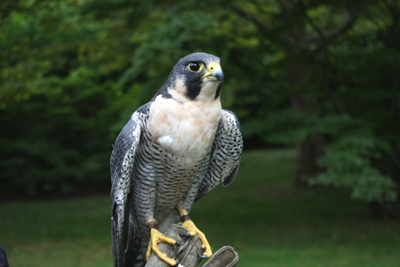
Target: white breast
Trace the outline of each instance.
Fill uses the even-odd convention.
[[[148,122],[148,128],[152,136],[153,140],[157,141],[165,150],[177,155],[187,157],[198,158],[203,156],[210,151],[212,144],[221,116],[221,104],[219,99],[211,102],[195,101],[179,102],[170,98],[166,99],[160,95],[155,100],[150,109],[150,114]]]

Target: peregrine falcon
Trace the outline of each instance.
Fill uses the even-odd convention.
[[[176,246],[175,240],[165,237],[162,233],[172,224],[181,220],[184,226],[189,230],[188,235],[198,235],[202,242],[205,251],[202,257],[210,257],[212,253],[210,246],[204,234],[197,228],[188,215],[194,202],[201,198],[220,183],[227,187],[234,180],[238,172],[243,145],[243,141],[239,121],[234,113],[221,108],[220,95],[224,77],[219,57],[204,53],[193,53],[179,60],[171,72],[167,80],[150,102],[136,110],[118,136],[113,149],[110,162],[112,187],[111,192],[111,218],[114,267],[144,266],[152,251],[170,265],[176,265],[176,260],[168,257],[159,251],[157,243],[165,242]]]

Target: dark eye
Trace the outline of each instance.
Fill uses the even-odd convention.
[[[202,70],[203,65],[202,63],[194,62],[190,62],[187,67],[188,67],[189,70],[196,73]]]
[[[190,70],[195,72],[199,70],[200,69],[200,65],[196,62],[194,62],[190,63],[190,67],[189,65]]]

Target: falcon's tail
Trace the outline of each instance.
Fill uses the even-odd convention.
[[[142,242],[131,221],[125,220],[125,227],[124,233],[128,234],[121,236],[121,241],[117,237],[118,234],[116,222],[113,215],[112,220],[112,232],[114,267],[144,267],[145,263],[142,255],[141,248],[141,244]],[[125,218],[129,219],[129,216],[125,216]],[[128,209],[125,210],[128,211]]]

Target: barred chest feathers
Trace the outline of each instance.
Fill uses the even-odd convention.
[[[153,103],[150,109],[148,124],[148,129],[152,136],[153,140],[159,143],[164,150],[177,156],[186,157],[195,161],[205,156],[210,151],[221,116],[221,104],[219,98],[212,101],[188,101],[182,102],[172,98],[165,98],[159,95]]]

